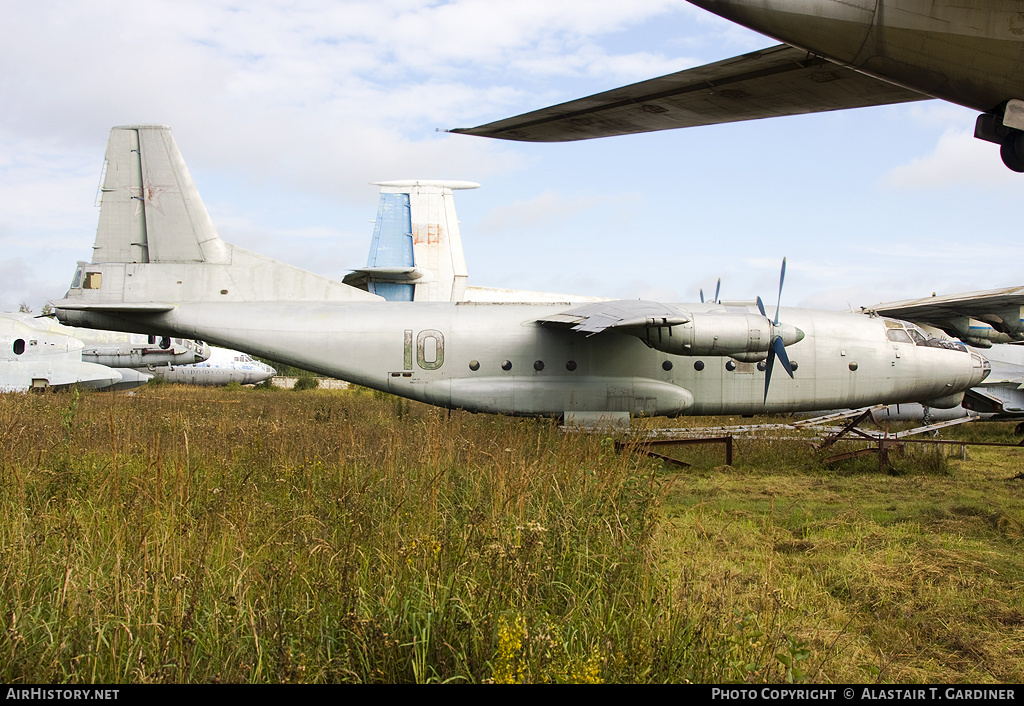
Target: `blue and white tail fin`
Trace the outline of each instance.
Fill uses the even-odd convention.
[[[381,189],[378,212],[367,266],[354,271],[344,279],[345,283],[361,287],[390,301],[463,301],[468,275],[452,190],[478,188],[478,184],[465,181],[410,180],[377,182]]]

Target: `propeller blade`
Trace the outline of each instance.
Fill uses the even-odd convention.
[[[705,302],[704,297],[703,290],[701,289],[699,290],[700,298],[700,302],[703,303]]]
[[[779,311],[781,304],[781,295],[784,281],[786,266],[786,260],[784,257],[782,264],[780,278],[778,301],[774,323],[774,325],[778,325],[779,321]]]
[[[766,404],[775,357],[775,351],[774,347],[769,348],[769,349],[766,361],[764,394],[764,401]]]
[[[719,278],[716,286],[714,303],[718,304],[720,300],[719,301],[719,296],[721,285],[721,279]]]
[[[794,377],[793,369],[788,357],[782,337],[777,333],[778,329],[781,306],[781,296],[784,282],[786,266],[786,259],[784,258],[781,265],[778,299],[775,316],[773,323],[773,333],[766,360],[765,371],[765,381],[764,400],[766,404],[773,368],[777,356],[783,367],[790,377]],[[760,313],[768,319],[763,303],[758,296],[757,305]]]
[[[781,337],[777,337],[773,340],[772,347],[773,351],[778,357],[784,368],[792,379],[794,375],[783,341]]]

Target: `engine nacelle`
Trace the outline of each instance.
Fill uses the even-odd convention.
[[[984,315],[984,320],[997,330],[1006,334],[1013,340],[1024,340],[1024,306],[1011,306],[994,310]]]
[[[689,322],[680,325],[648,328],[634,333],[653,348],[675,355],[695,356],[699,355],[728,356],[743,360],[750,356],[752,361],[762,360],[766,355],[775,334],[781,335],[784,345],[790,345],[803,339],[804,333],[795,327],[787,324],[780,324],[776,327],[765,317],[755,313],[694,313]]]
[[[949,325],[953,332],[964,342],[970,345],[986,348],[991,347],[993,343],[1008,341],[1006,336],[990,324],[972,317],[962,316],[949,319]]]
[[[965,396],[965,392],[958,392],[935,399],[920,401],[922,405],[939,409],[950,409],[961,406]]]

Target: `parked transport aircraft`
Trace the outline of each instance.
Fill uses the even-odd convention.
[[[446,300],[461,292],[464,300],[514,302],[607,301],[603,299],[533,291],[468,286],[455,287],[455,276],[469,280],[452,191],[471,183],[410,180],[382,182],[379,209],[367,266],[346,277],[344,281],[367,290],[377,272],[391,278],[397,273],[415,272],[415,280],[436,283],[429,289],[407,284],[405,291],[382,287],[372,291],[390,300],[400,295],[415,301],[437,301],[438,292]],[[997,344],[1024,341],[1024,288],[1010,287],[992,291],[934,297],[871,306],[871,313],[913,322],[936,337],[951,336],[969,345],[987,349],[993,372],[978,386],[967,391],[963,405],[943,410],[914,403],[894,404],[874,413],[876,418],[891,420],[943,420],[972,415],[1024,415],[1024,347]],[[437,237],[416,239],[416,233],[437,233]],[[887,335],[910,338],[911,334],[889,331]],[[720,301],[720,282],[712,301]],[[459,262],[458,268],[447,267],[448,262]]]
[[[121,375],[109,367],[82,360],[84,343],[67,333],[53,331],[47,322],[20,314],[0,314],[0,392],[23,392],[33,389],[58,388],[76,385],[100,389],[112,386],[121,381]]]
[[[174,365],[154,366],[147,371],[149,375],[159,377],[169,382],[205,386],[222,386],[234,383],[245,385],[260,383],[274,376],[276,372],[274,368],[253,358],[246,353],[212,346],[210,355],[206,360],[186,365]]]
[[[909,340],[892,338],[893,321],[863,314],[721,303],[673,304],[633,301],[544,303],[390,302],[377,295],[239,248],[220,240],[168,128],[144,125],[113,128],[108,146],[100,220],[91,263],[79,263],[66,297],[54,303],[59,319],[71,325],[197,338],[431,404],[486,412],[549,416],[588,414],[629,415],[740,414],[856,407],[883,402],[921,401],[937,407],[957,406],[966,390],[980,382],[988,372],[987,360],[958,343],[927,338],[911,325],[898,324]],[[790,376],[769,385],[775,358]]]
[[[483,125],[453,132],[524,141],[565,141],[938,98],[979,111],[974,136],[1000,145],[1001,157],[1008,168],[1024,173],[1024,11],[1020,0],[688,0],[695,5],[775,39],[784,44]]]

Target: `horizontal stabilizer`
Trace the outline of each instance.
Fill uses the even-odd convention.
[[[152,302],[130,303],[87,303],[77,299],[54,300],[50,303],[56,308],[71,310],[93,310],[111,313],[158,313],[171,311],[177,306],[173,304]]]
[[[343,283],[350,286],[358,287],[370,290],[370,287],[380,283],[388,283],[411,284],[421,281],[430,274],[418,268],[412,267],[366,267],[353,270],[343,278]]]

